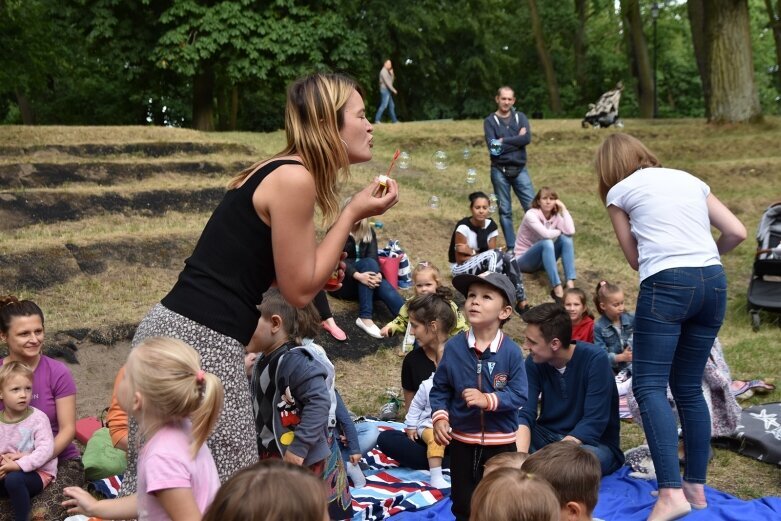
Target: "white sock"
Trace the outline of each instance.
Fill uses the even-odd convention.
[[[354,488],[362,488],[366,486],[366,480],[364,475],[359,465],[349,462],[345,462],[345,466],[347,473],[349,477],[353,482]]]
[[[430,468],[430,473],[431,477],[430,482],[433,487],[440,489],[445,488],[449,488],[450,484],[446,481],[443,475],[442,466]]]

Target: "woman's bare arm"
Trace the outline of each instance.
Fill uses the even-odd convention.
[[[746,239],[747,233],[745,227],[737,217],[715,196],[711,192],[706,199],[710,223],[722,233],[716,242],[720,254],[728,253]]]
[[[613,205],[608,207],[608,213],[612,223],[618,242],[631,268],[637,271],[639,267],[637,244],[636,240],[632,234],[628,215],[621,209]]]

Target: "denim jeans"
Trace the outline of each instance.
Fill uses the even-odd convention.
[[[599,444],[595,446],[583,444],[582,447],[596,455],[600,463],[601,471],[603,476],[613,473],[623,465],[623,461],[616,456],[607,444]],[[530,454],[550,444],[561,441],[566,436],[563,434],[559,434],[539,425],[535,425],[531,432],[531,437]]]
[[[526,166],[522,169],[518,176],[513,179],[508,179],[499,168],[491,166],[491,180],[498,204],[500,217],[500,222],[505,240],[507,246],[512,249],[515,243],[515,228],[513,227],[512,210],[512,203],[510,189],[512,188],[519,200],[525,212],[531,207],[531,203],[535,195],[534,189]]]
[[[573,238],[571,236],[560,235],[556,240],[544,239],[537,242],[522,255],[516,259],[516,263],[522,272],[531,273],[544,269],[549,279],[551,288],[562,284],[557,267],[557,259],[561,258],[565,280],[576,280]]]
[[[361,451],[361,455],[365,455],[370,450],[376,446],[379,434],[379,430],[375,422],[363,422],[354,423],[358,436],[359,451]],[[351,455],[348,446],[342,443],[339,439],[338,444],[344,461],[348,461]]]
[[[353,279],[344,279],[343,287],[333,294],[338,298],[353,300],[359,300],[359,317],[371,319],[373,315],[373,301],[378,299],[384,302],[395,318],[405,301],[392,285],[383,278],[378,288],[371,288]],[[362,273],[370,272],[381,273],[378,261],[373,258],[361,258],[355,264],[356,271]]]
[[[698,268],[674,268],[661,271],[643,280],[638,295],[633,346],[633,389],[642,417],[643,425],[656,471],[659,488],[680,488],[681,484],[677,449],[678,441],[676,421],[666,396],[668,380],[681,422],[686,460],[684,478],[689,483],[705,483],[710,446],[711,420],[701,387],[704,369],[714,341],[725,316],[727,281],[721,265]]]
[[[375,123],[379,123],[385,110],[387,108],[392,122],[397,123],[398,121],[395,112],[395,106],[392,95],[390,90],[383,88],[380,89],[381,100],[375,118]]]

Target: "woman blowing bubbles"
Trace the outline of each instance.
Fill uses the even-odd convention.
[[[350,165],[372,159],[372,126],[366,119],[362,90],[352,79],[336,74],[315,74],[294,82],[288,89],[285,113],[286,147],[274,156],[252,166],[234,177],[224,198],[210,218],[194,250],[170,293],[148,313],[137,329],[133,342],[134,347],[150,336],[173,336],[193,346],[202,358],[203,369],[218,376],[225,387],[225,407],[209,443],[222,483],[238,470],[255,462],[258,456],[250,398],[244,371],[244,346],[249,342],[258,322],[261,296],[275,280],[285,300],[298,307],[308,304],[324,286],[340,260],[342,250],[353,224],[368,216],[382,214],[399,200],[396,182],[389,179],[385,196],[371,196],[378,185],[376,180],[359,193],[339,212],[338,178],[348,179]],[[135,492],[135,425],[131,425],[128,464],[122,493]],[[318,245],[315,236],[315,207],[319,208],[329,231]]]
[[[601,197],[605,203],[619,243],[630,266],[639,271],[640,287],[637,303],[633,349],[633,390],[639,406],[645,431],[658,479],[659,498],[648,520],[667,521],[684,516],[692,509],[707,508],[704,490],[709,452],[711,420],[701,387],[705,365],[725,314],[727,282],[719,256],[735,248],[746,236],[745,226],[711,193],[708,185],[686,172],[662,167],[654,154],[635,138],[624,134],[614,134],[606,139],[597,152],[595,164]],[[665,396],[668,381],[681,419],[685,454],[685,471],[682,483],[677,452],[678,438],[675,419]],[[722,233],[717,241],[712,240],[711,225]]]

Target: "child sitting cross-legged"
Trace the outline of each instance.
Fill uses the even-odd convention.
[[[423,261],[418,263],[412,272],[413,287],[416,296],[435,293],[442,285],[440,271],[435,265],[427,261]],[[399,333],[406,332],[402,345],[402,353],[411,350],[416,338],[411,330],[408,310],[410,301],[409,299],[401,308],[396,318],[384,326],[381,330],[381,334],[387,337]],[[450,300],[451,311],[455,317],[448,333],[448,337],[467,330],[468,326],[456,303]]]
[[[469,331],[451,338],[448,342],[436,371],[430,397],[436,443],[450,446],[452,512],[458,521],[469,520],[472,493],[482,478],[484,463],[496,454],[516,451],[516,432],[519,424],[518,411],[527,401],[528,385],[520,347],[501,331],[501,327],[511,316],[516,302],[514,286],[505,275],[491,272],[478,275],[457,275],[452,283],[466,298],[465,311],[471,326]]]
[[[125,367],[125,372],[118,391],[118,400],[124,410],[135,417],[139,426],[139,439],[145,440],[139,451],[138,464],[138,492],[122,498],[98,501],[85,490],[77,487],[67,487],[63,492],[70,498],[63,502],[69,513],[109,519],[141,519],[155,521],[178,519],[199,520],[219,489],[219,476],[213,457],[205,442],[218,420],[224,399],[223,387],[218,377],[201,369],[200,357],[193,348],[181,341],[173,338],[149,337],[130,352]]]
[[[319,316],[311,303],[303,309],[297,309],[285,300],[278,288],[271,288],[264,294],[260,309],[261,314],[256,331],[247,349],[259,353],[254,363],[251,381],[251,393],[261,460],[275,458],[297,465],[307,467],[325,482],[329,492],[328,511],[331,519],[350,519],[352,515],[351,498],[344,466],[334,431],[336,424],[336,399],[333,384],[333,367],[319,350],[304,344],[302,336],[319,327]]]
[[[28,521],[31,508],[31,498],[40,493],[57,475],[57,458],[53,458],[54,441],[49,419],[43,412],[29,405],[33,394],[33,372],[31,368],[19,361],[10,361],[0,367],[0,398],[5,408],[0,413],[0,497],[9,498],[16,520]]]
[[[561,512],[560,517],[561,521],[591,521],[593,511],[597,503],[601,477],[600,463],[596,456],[576,443],[569,441],[560,441],[545,446],[532,454],[527,458],[522,467],[525,472],[541,477],[551,484],[558,497]]]
[[[410,327],[419,344],[426,349],[430,348],[438,352],[443,350],[455,321],[451,306],[452,294],[448,288],[438,287],[435,293],[419,295],[408,301]],[[442,471],[442,462],[445,450],[444,446],[436,442],[433,432],[429,394],[433,384],[433,372],[431,377],[421,383],[410,405],[405,421],[405,430],[409,439],[415,442],[419,437],[427,444],[427,457],[431,474],[431,485],[437,488],[446,488],[450,486],[444,478]]]

